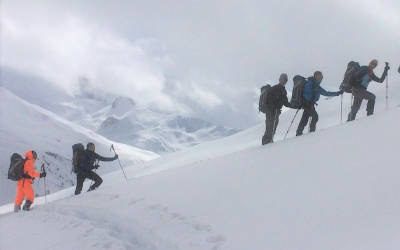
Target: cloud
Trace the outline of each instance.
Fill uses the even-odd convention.
[[[72,93],[77,84],[80,77],[88,78],[91,83],[96,86],[112,93],[128,95],[143,103],[154,103],[167,108],[172,108],[174,105],[172,100],[162,92],[165,80],[164,67],[171,63],[164,54],[151,55],[145,48],[151,48],[154,42],[150,39],[143,39],[133,42],[117,35],[107,29],[90,25],[71,15],[55,24],[39,21],[33,21],[29,24],[29,28],[25,28],[26,23],[7,15],[2,18],[2,48],[1,65],[31,74],[36,75],[53,82]]]
[[[92,83],[109,91],[130,95],[137,101],[179,112],[189,112],[226,125],[245,127],[259,121],[253,106],[257,100],[252,91],[259,88],[266,80],[273,82],[284,71],[291,76],[298,74],[309,76],[316,70],[323,70],[325,77],[323,85],[330,89],[337,89],[348,61],[356,60],[365,65],[371,58],[398,63],[399,48],[400,6],[397,0],[378,1],[372,0],[311,0],[263,1],[259,0],[183,1],[176,0],[120,1],[54,1],[44,0],[39,3],[14,0],[3,0],[1,24],[3,28],[1,39],[2,49],[1,64],[39,75],[52,81],[70,91],[80,76],[88,77]]]

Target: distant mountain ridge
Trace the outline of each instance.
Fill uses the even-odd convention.
[[[238,129],[221,126],[187,113],[161,111],[153,107],[140,105],[130,97],[111,94],[92,86],[88,78],[82,77],[78,80],[78,87],[72,95],[46,81],[36,78],[25,77],[7,69],[3,74],[2,79],[3,85],[18,96],[53,112],[75,123],[95,131],[110,139],[157,153],[164,153],[176,151],[208,141],[226,137],[239,131]]]

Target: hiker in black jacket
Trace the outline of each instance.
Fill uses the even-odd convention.
[[[266,128],[265,133],[262,139],[262,146],[273,142],[273,138],[275,134],[279,121],[279,117],[281,113],[282,106],[290,107],[291,109],[291,105],[288,100],[287,93],[285,86],[288,81],[288,77],[286,73],[281,74],[279,79],[279,83],[272,87],[268,92],[266,98],[266,122],[265,120]]]
[[[367,90],[370,82],[373,81],[380,83],[383,83],[388,74],[389,66],[387,62],[383,73],[380,78],[375,75],[374,70],[378,65],[378,61],[375,59],[370,62],[368,66],[362,66],[356,74],[355,77],[356,81],[356,85],[352,89],[352,94],[354,99],[351,110],[348,116],[348,121],[354,121],[364,99],[368,101],[367,106],[367,115],[369,116],[374,113],[374,109],[376,96],[372,93]]]
[[[103,181],[101,177],[92,170],[99,168],[98,161],[113,161],[118,159],[118,154],[110,158],[101,156],[95,153],[95,145],[92,143],[88,143],[86,149],[84,153],[79,160],[79,163],[77,175],[77,184],[75,192],[75,196],[81,193],[85,179],[87,178],[95,182],[90,187],[88,191],[94,190],[101,185]]]

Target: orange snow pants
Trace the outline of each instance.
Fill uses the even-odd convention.
[[[21,206],[22,203],[24,199],[31,201],[33,203],[35,195],[34,192],[32,184],[32,180],[28,179],[21,179],[23,180],[19,180],[17,184],[17,188],[15,201],[15,205]]]

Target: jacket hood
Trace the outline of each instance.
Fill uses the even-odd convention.
[[[31,149],[29,152],[28,150],[25,154],[25,158],[29,160],[34,160],[33,153],[33,152]]]

